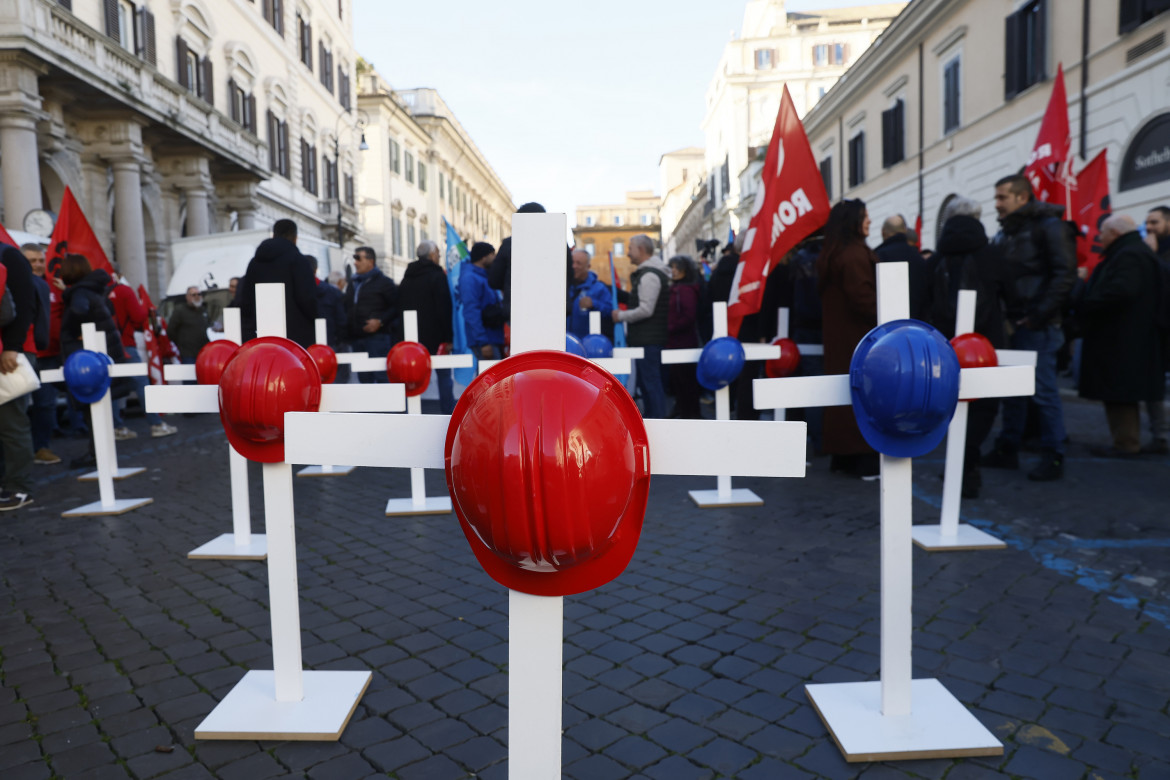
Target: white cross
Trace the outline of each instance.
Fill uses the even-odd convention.
[[[306,466],[297,473],[297,477],[345,476],[353,471],[354,466],[322,465],[316,465]],[[364,352],[348,353],[335,352],[339,366],[347,364],[352,366],[368,359],[368,354]],[[327,321],[323,318],[316,318],[315,323],[315,344],[327,345]]]
[[[939,525],[920,524],[913,527],[912,536],[915,544],[928,551],[1002,549],[1007,546],[1003,541],[968,524],[959,524],[962,476],[964,467],[969,400],[961,400],[948,427],[941,514]],[[984,370],[992,394],[960,395],[962,399],[986,397],[1027,396],[1034,395],[1034,371],[1037,354],[1032,351],[998,350],[997,361],[1004,367]],[[955,336],[973,332],[976,308],[976,290],[960,290],[957,306]]]
[[[936,679],[912,680],[912,459],[882,455],[880,488],[881,548],[880,681],[872,682],[806,685],[806,693],[848,762],[955,756],[1002,755],[1002,744]],[[754,398],[756,409],[852,405],[848,374],[754,380]],[[878,324],[909,317],[908,272],[906,263],[877,264]],[[992,369],[962,369],[960,376],[960,397],[992,397],[999,380]]]
[[[189,552],[187,558],[192,559],[225,560],[264,560],[267,556],[267,542],[264,534],[252,534],[247,460],[228,444],[229,473],[232,513],[232,532],[221,535]],[[195,385],[152,385],[147,387],[145,404],[147,411],[157,413],[218,413],[218,400],[212,398],[215,387],[208,388]],[[240,313],[239,308],[224,308],[223,313],[225,338],[233,343],[240,344],[242,340]],[[167,381],[195,381],[195,364],[172,365],[164,366],[164,376]]]
[[[561,777],[563,598],[536,596],[509,590],[509,710],[509,778],[557,778]],[[804,476],[805,424],[693,420],[646,420],[652,474],[694,475],[706,473],[710,463],[717,462],[740,475],[766,477]],[[377,416],[295,413],[286,415],[286,457],[293,461],[344,453],[360,465],[394,468],[413,467],[444,468],[444,444],[450,418],[438,415]],[[547,260],[563,255],[566,220],[564,214],[514,214],[513,223],[512,354],[542,349],[564,351],[566,328],[564,266]]]
[[[701,508],[763,505],[763,500],[750,489],[733,489],[731,473],[720,473],[717,477],[717,490],[688,490],[691,500]],[[692,363],[698,363],[703,348],[668,349],[662,352],[662,361],[664,365]],[[771,359],[780,357],[780,349],[777,345],[754,344],[743,344],[746,362]],[[713,338],[727,337],[727,303],[716,302],[712,304],[713,318]],[[723,387],[715,392],[716,420],[730,420],[730,387]]]
[[[777,311],[777,338],[789,338],[790,324],[790,313],[788,307],[779,307]],[[797,344],[798,355],[802,356],[823,355],[823,344]],[[774,409],[774,420],[786,420],[786,409]]]
[[[151,503],[153,498],[116,499],[114,492],[114,482],[143,472],[146,468],[138,467],[119,468],[113,428],[113,420],[110,394],[108,390],[100,400],[90,405],[92,432],[97,470],[83,475],[78,480],[98,482],[100,500],[65,512],[62,517],[72,517],[121,514]],[[82,323],[83,348],[106,355],[106,339],[104,333],[99,333],[93,323]],[[143,363],[124,363],[109,366],[110,378],[145,376],[149,367]],[[41,375],[41,382],[64,382],[64,368],[44,371]]]
[[[369,671],[305,671],[302,664],[291,465],[287,462],[262,464],[273,659],[273,671],[250,670],[194,731],[196,739],[255,739],[332,740],[338,739],[371,679]],[[402,385],[326,385],[321,386],[321,412],[362,410],[401,411],[406,404]],[[218,411],[218,387],[210,385],[151,387],[147,394],[165,399],[168,407],[186,411],[210,413]],[[285,336],[285,320],[283,285],[261,284],[256,286],[258,336]]]

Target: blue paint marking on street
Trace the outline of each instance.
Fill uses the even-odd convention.
[[[1132,540],[1110,539],[1050,539],[1038,541],[1022,537],[987,519],[974,517],[961,513],[961,521],[992,534],[1003,541],[1010,547],[1026,552],[1044,567],[1071,578],[1079,585],[1128,609],[1134,610],[1165,627],[1170,629],[1170,604],[1160,604],[1141,597],[1134,593],[1129,584],[1134,581],[1132,576],[1124,575],[1119,578],[1110,573],[1083,565],[1065,556],[1068,551],[1074,549],[1098,549],[1161,548],[1170,547],[1170,539],[1142,539]],[[913,493],[915,498],[937,509],[941,509],[941,496],[930,493],[916,486]]]

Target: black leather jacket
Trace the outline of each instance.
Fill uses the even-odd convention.
[[[1010,294],[1005,313],[1012,323],[1027,318],[1030,328],[1039,329],[1049,325],[1060,326],[1062,313],[1066,307],[1076,280],[1076,255],[1074,239],[1062,217],[1063,209],[1058,205],[1033,200],[1000,220],[1001,229],[993,242],[1004,251],[1010,282]]]

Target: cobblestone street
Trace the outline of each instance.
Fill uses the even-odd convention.
[[[804,684],[878,679],[878,485],[830,475],[826,458],[816,458],[804,480],[735,480],[765,498],[764,507],[698,511],[685,495],[693,481],[655,477],[641,543],[627,572],[602,590],[565,599],[564,767],[571,778],[888,778],[1170,778],[1170,520],[1167,515],[1167,456],[1117,462],[1088,457],[1087,445],[1108,441],[1101,407],[1066,399],[1071,443],[1064,482],[1036,484],[1019,472],[984,471],[983,498],[963,503],[964,519],[1007,540],[1007,551],[914,553],[914,676],[938,678],[1006,743],[1003,757],[847,765],[805,697]],[[0,518],[0,776],[7,780],[46,778],[262,778],[288,776],[335,780],[370,776],[434,780],[506,777],[507,594],[478,568],[453,516],[384,518],[385,499],[409,494],[409,473],[361,468],[347,477],[296,481],[297,535],[305,668],[373,670],[373,681],[339,743],[196,742],[192,731],[248,669],[272,668],[264,563],[189,561],[187,551],[230,529],[227,457],[218,418],[178,418],[179,436],[119,443],[121,464],[149,466],[147,473],[117,484],[119,496],[153,496],[154,504],[120,517],[61,519],[61,511],[96,499],[97,488],[59,467],[37,467],[36,505]],[[941,491],[942,450],[915,463],[915,522],[936,522]],[[252,465],[253,530],[263,529],[259,467]],[[85,442],[56,440],[65,459],[81,454]],[[428,492],[444,492],[442,472],[428,471]]]

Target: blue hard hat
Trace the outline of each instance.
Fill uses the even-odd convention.
[[[566,333],[566,342],[565,351],[571,354],[584,358],[586,357],[586,350],[580,338],[575,335],[570,333]]]
[[[880,453],[896,457],[915,457],[927,454],[940,444],[945,435],[958,401],[960,365],[953,348],[938,330],[923,322],[908,319],[888,322],[870,331],[860,342],[853,355],[850,368],[850,384],[852,403],[859,429],[866,441]]]
[[[600,358],[609,358],[613,357],[613,345],[609,338],[602,334],[591,334],[584,337],[582,341],[586,355],[589,359]]]
[[[696,367],[697,378],[700,385],[709,390],[715,391],[726,387],[738,377],[745,362],[745,353],[742,345],[737,339],[726,336],[714,339],[704,346]]]
[[[82,403],[91,404],[100,401],[110,387],[111,382],[109,367],[112,363],[104,354],[89,350],[80,350],[66,357],[63,369],[66,385],[75,398]]]

